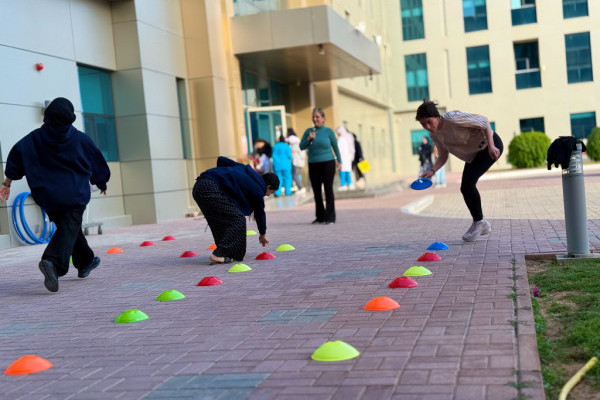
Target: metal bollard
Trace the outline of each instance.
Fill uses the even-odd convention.
[[[586,199],[584,180],[582,156],[582,147],[581,143],[576,143],[576,150],[572,150],[568,168],[562,170],[562,180],[565,220],[567,240],[567,252],[569,257],[576,257],[589,256],[589,242],[587,224]]]

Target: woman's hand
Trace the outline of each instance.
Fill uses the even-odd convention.
[[[9,186],[1,185],[0,188],[0,200],[1,202],[5,202],[9,198],[10,194],[10,188]]]
[[[267,239],[266,235],[259,235],[259,241],[264,248],[267,244],[269,244],[269,240]]]
[[[429,170],[431,171],[428,171],[424,173],[419,177],[421,178],[426,178],[430,179],[434,175],[434,171],[433,170]]]
[[[312,132],[311,130],[308,136],[308,139],[311,143],[316,137],[316,130],[313,129]]]
[[[488,147],[488,152],[490,156],[493,160],[498,160],[498,159],[500,156],[500,150],[497,148],[492,144],[491,143]]]
[[[336,162],[336,169],[337,171],[341,171],[342,167],[342,163],[338,162]]]

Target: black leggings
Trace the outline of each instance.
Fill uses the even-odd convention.
[[[486,146],[486,148],[478,152],[475,158],[470,163],[466,163],[462,174],[461,193],[474,221],[479,221],[483,219],[483,214],[480,195],[476,185],[479,179],[495,162],[491,157]],[[493,137],[494,144],[500,151],[501,155],[503,151],[503,143],[498,135],[494,132]]]
[[[335,159],[323,162],[309,163],[309,176],[314,196],[316,211],[316,220],[320,222],[335,222],[336,220],[333,185],[336,169]],[[323,205],[323,200],[321,190],[321,186],[323,186],[325,194],[325,208]]]

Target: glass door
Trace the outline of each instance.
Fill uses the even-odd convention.
[[[285,110],[285,106],[270,106],[266,107],[249,107],[245,108],[245,114],[246,132],[248,144],[248,154],[252,154],[253,150],[253,144],[256,139],[263,139],[273,146],[277,142],[280,135],[285,135],[287,128],[287,123]]]

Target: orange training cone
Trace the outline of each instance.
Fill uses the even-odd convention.
[[[184,258],[195,257],[199,255],[193,251],[184,251],[180,256],[180,258]]]
[[[378,311],[391,310],[399,308],[401,306],[397,302],[392,299],[388,297],[383,296],[381,297],[376,297],[369,301],[363,308],[366,310],[374,311]]]
[[[217,247],[218,246],[214,243],[208,247],[208,250],[215,250]]]
[[[35,373],[51,368],[52,364],[47,360],[43,358],[36,355],[25,355],[12,363],[4,372],[7,375],[19,375]]]
[[[154,246],[154,243],[151,241],[145,241],[141,243],[140,246],[141,247]]]
[[[174,237],[170,235],[163,237],[162,241],[170,241],[175,240],[175,237]]]
[[[442,260],[442,258],[436,254],[428,252],[423,254],[416,260],[419,261],[438,261]]]
[[[388,286],[390,288],[408,288],[417,287],[418,283],[409,277],[403,276],[404,277],[399,277],[394,279]]]
[[[264,252],[260,254],[256,257],[256,260],[264,260],[275,259],[276,257],[276,256],[272,254],[267,252]]]
[[[117,247],[113,247],[115,248],[110,248],[107,252],[107,254],[110,254],[123,253],[123,250]]]

